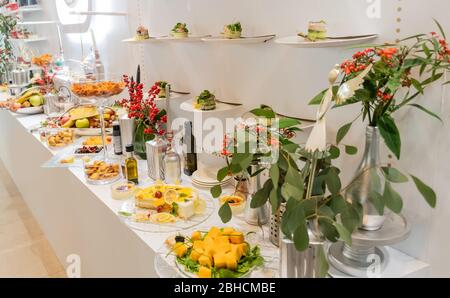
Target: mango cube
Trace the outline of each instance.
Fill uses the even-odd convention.
[[[187,252],[188,248],[184,243],[176,243],[174,247],[174,251],[177,256],[177,257],[181,258],[185,256]]]
[[[211,238],[216,238],[222,236],[222,232],[219,228],[215,227],[214,227],[212,228],[211,228],[208,234],[208,236],[213,237]]]
[[[192,242],[193,241],[196,241],[201,240],[202,236],[201,232],[197,231],[193,233],[191,237]]]
[[[236,258],[234,254],[230,252],[225,255],[226,263],[226,265],[227,269],[232,270],[236,270],[237,268],[237,262]]]
[[[190,257],[193,261],[198,262],[199,258],[203,255],[203,251],[201,248],[200,250],[192,249],[190,256]]]
[[[231,236],[229,238],[231,243],[236,244],[241,244],[245,242],[245,241],[243,233],[234,231],[236,232],[231,233]]]
[[[201,266],[204,266],[210,268],[212,267],[212,262],[210,257],[205,255],[203,255],[199,257],[198,262]]]
[[[199,278],[211,278],[212,276],[211,270],[209,268],[201,266],[198,275]]]

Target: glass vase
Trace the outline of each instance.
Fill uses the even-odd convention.
[[[156,136],[148,134],[145,134],[145,130],[146,128],[143,122],[139,122],[136,127],[136,129],[134,137],[134,146],[135,154],[144,160],[147,160],[146,148],[146,144],[147,142],[152,140]]]

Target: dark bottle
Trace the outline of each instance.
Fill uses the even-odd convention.
[[[126,178],[129,182],[133,182],[137,184],[139,183],[138,174],[138,163],[135,157],[134,156],[134,146],[132,145],[127,145],[126,147],[126,151],[125,170]]]
[[[120,127],[119,123],[114,123],[113,126],[113,141],[114,151],[115,155],[122,155],[123,153],[122,144]]]
[[[184,164],[184,173],[188,176],[192,176],[197,170],[197,162],[196,143],[195,138],[193,133],[192,122],[188,121],[184,124],[185,130],[183,138],[183,142]]]

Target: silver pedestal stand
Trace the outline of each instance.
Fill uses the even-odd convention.
[[[381,229],[377,231],[370,231],[358,230],[352,236],[353,244],[351,247],[342,242],[336,243],[330,246],[328,257],[330,265],[330,276],[335,277],[343,275],[337,272],[343,273],[351,277],[358,277],[362,278],[373,277],[377,277],[376,274],[381,274],[385,269],[389,261],[389,257],[386,251],[383,247],[393,245],[406,240],[410,234],[410,227],[405,217],[391,213]]]

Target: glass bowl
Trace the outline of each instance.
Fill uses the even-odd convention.
[[[119,162],[111,160],[99,159],[95,159],[88,162],[85,162],[84,166],[84,170],[87,183],[93,185],[105,185],[113,183],[121,179],[122,177],[121,172],[121,168]]]
[[[46,134],[46,141],[49,148],[55,150],[61,149],[65,148],[70,145],[73,144],[74,140],[74,134],[72,130],[70,129],[57,128],[53,128],[51,129],[47,129]]]

